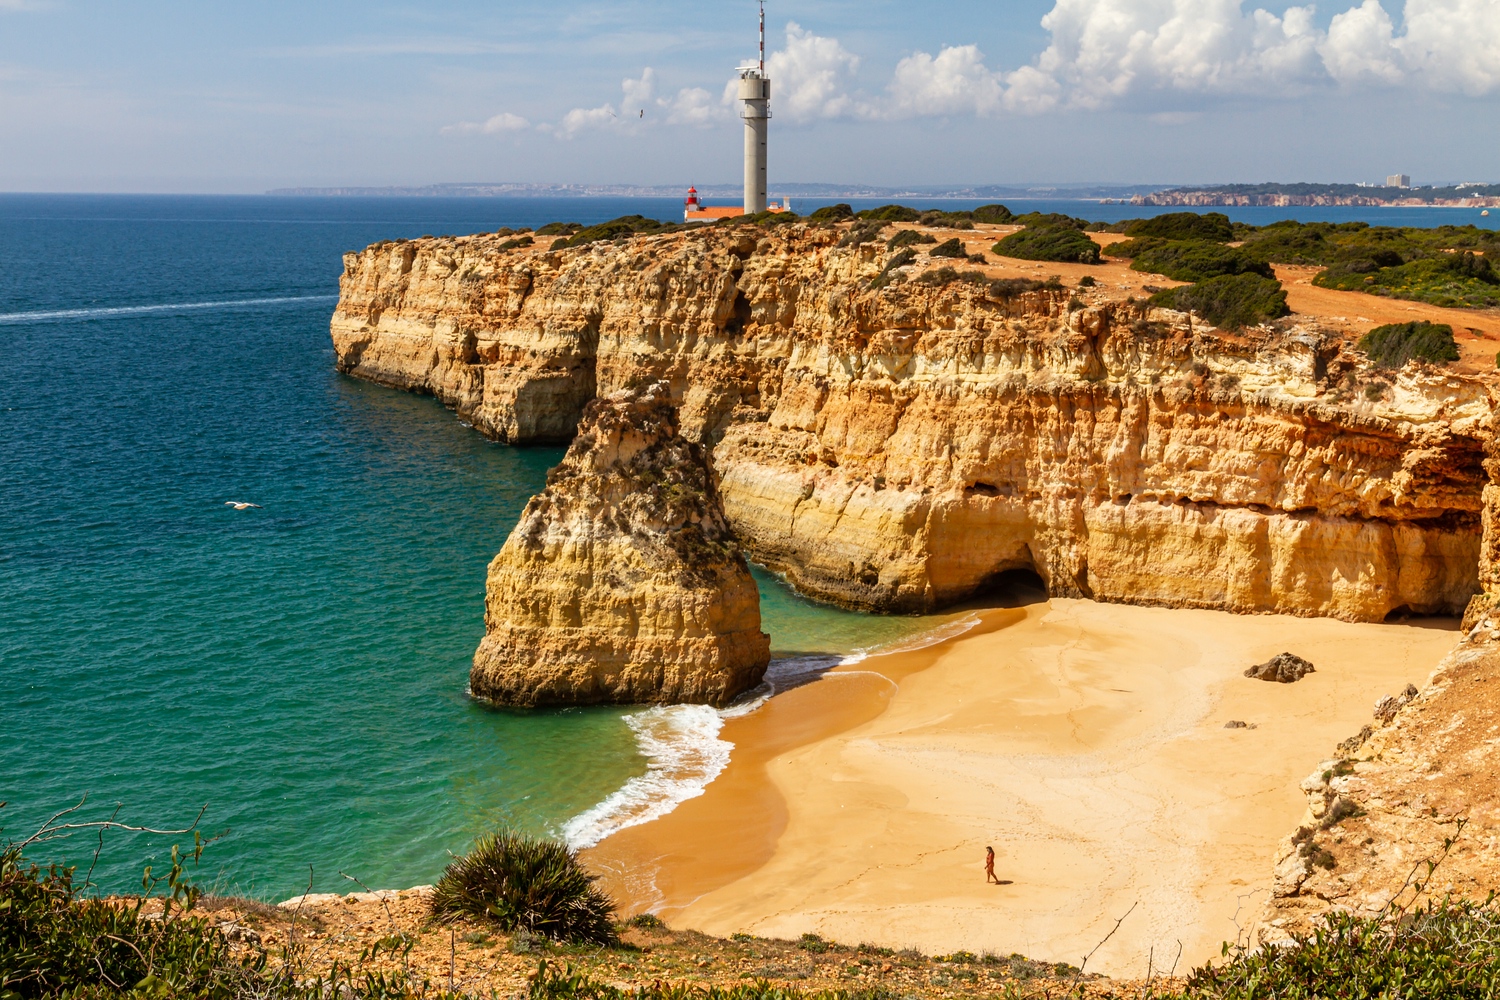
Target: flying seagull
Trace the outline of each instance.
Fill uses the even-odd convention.
[[[243,510],[251,508],[261,509],[261,505],[246,502],[232,501],[226,501],[225,506],[231,506],[237,510]]]

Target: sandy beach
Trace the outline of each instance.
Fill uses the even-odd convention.
[[[1021,609],[984,611],[975,630],[925,649],[875,657],[776,698],[757,713],[727,721],[721,736],[736,745],[729,767],[704,793],[660,820],[620,832],[589,852],[589,862],[632,910],[651,909],[676,927],[789,938],[811,931],[839,941],[946,952],[962,949],[1077,963],[1128,913],[1117,932],[1090,960],[1089,971],[1144,976],[1148,965],[1187,967],[1218,954],[1220,942],[1246,928],[1269,891],[1275,845],[1294,829],[1306,805],[1297,783],[1370,719],[1372,702],[1412,681],[1421,685],[1456,638],[1450,619],[1383,625],[1055,600]],[[1318,671],[1290,686],[1246,679],[1241,671],[1285,649],[1312,660]],[[984,845],[994,845],[1001,886],[985,884]]]

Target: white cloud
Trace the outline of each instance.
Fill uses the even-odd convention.
[[[1342,83],[1352,84],[1374,82],[1390,84],[1399,82],[1405,74],[1398,63],[1399,53],[1394,43],[1394,25],[1378,0],[1366,0],[1363,4],[1335,16],[1320,50],[1325,67],[1332,78]]]
[[[441,134],[501,134],[526,130],[530,127],[530,122],[525,118],[509,112],[504,112],[488,119],[484,122],[461,122],[441,129]]]
[[[1402,34],[1397,34],[1396,21],[1380,0],[1365,0],[1334,15],[1326,33],[1315,26],[1312,6],[1290,6],[1281,16],[1262,8],[1247,9],[1243,0],[1059,0],[1041,22],[1051,35],[1049,47],[1030,65],[1005,76],[1004,106],[1016,111],[1045,112],[1057,107],[1097,108],[1164,95],[1193,99],[1218,95],[1287,96],[1334,84],[1348,87],[1402,85],[1479,96],[1500,88],[1500,4],[1493,0],[1405,0]]]
[[[621,106],[623,110],[638,109],[643,109],[651,102],[655,88],[655,71],[650,67],[645,67],[640,80],[628,78],[622,81],[623,100]]]
[[[659,99],[657,104],[666,111],[666,122],[671,125],[685,125],[701,127],[711,124],[715,119],[723,117],[723,110],[714,105],[711,94],[703,88],[682,88],[673,99]]]
[[[577,108],[570,110],[555,129],[558,135],[564,138],[572,138],[582,131],[608,126],[619,121],[619,115],[611,104],[607,103],[598,107],[589,109]],[[547,130],[554,130],[552,126]]]
[[[770,54],[766,61],[766,70],[772,81],[773,107],[776,113],[794,121],[805,121],[842,116],[854,111],[854,101],[848,90],[850,81],[859,66],[859,58],[844,48],[837,39],[815,35],[794,22],[788,22],[785,47]],[[729,100],[733,99],[736,85],[732,80],[725,92]]]
[[[918,52],[899,61],[889,88],[891,102],[883,111],[883,116],[904,117],[921,115],[988,114],[1000,109],[1003,97],[1003,86],[998,76],[987,68],[982,52],[974,45],[943,48],[936,57],[924,52]]]
[[[1434,88],[1461,92],[1474,96],[1491,93],[1500,87],[1500,4],[1492,0],[1407,0],[1404,17],[1406,32],[1400,43],[1403,60],[1410,74]]]

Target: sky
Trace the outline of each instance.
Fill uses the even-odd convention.
[[[340,0],[176,0],[0,0],[0,191],[198,192],[251,193],[279,187],[523,182],[617,184],[734,183],[740,175],[741,125],[725,92],[737,65],[755,55],[755,0],[568,2]],[[1205,0],[770,0],[767,6],[768,68],[772,80],[771,187],[778,182],[913,185],[1375,181],[1401,171],[1418,184],[1500,180],[1500,0],[1331,0],[1318,6]]]

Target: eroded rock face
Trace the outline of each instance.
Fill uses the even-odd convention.
[[[475,656],[470,682],[474,695],[509,705],[682,702],[722,705],[759,683],[769,660],[769,637],[761,632],[757,589],[723,512],[703,448],[679,435],[676,411],[661,391],[623,392],[594,401],[585,408],[577,436],[561,464],[549,472],[547,488],[530,501],[511,535],[488,569],[485,636]]]
[[[1244,671],[1244,676],[1254,679],[1279,683],[1293,683],[1310,673],[1315,672],[1315,666],[1305,659],[1288,652],[1283,652],[1263,663],[1252,666]]]
[[[658,236],[563,251],[499,251],[496,236],[381,244],[348,256],[332,332],[342,371],[439,396],[486,433],[514,442],[566,438],[590,396],[657,379],[669,385],[686,437],[710,449],[728,519],[745,548],[809,595],[855,608],[899,612],[936,609],[971,596],[1004,570],[1034,569],[1055,595],[1134,603],[1381,620],[1391,612],[1458,613],[1478,589],[1484,452],[1492,406],[1483,379],[1410,368],[1377,400],[1349,388],[1364,362],[1314,323],[1231,335],[1098,289],[1014,291],[971,282],[869,284],[890,256],[883,242],[839,248],[840,231],[792,225],[766,232],[747,227]]]

